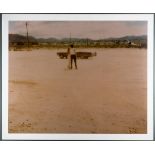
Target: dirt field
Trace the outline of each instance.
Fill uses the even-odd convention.
[[[146,92],[147,88],[146,69],[146,49],[78,49],[81,51],[89,51],[96,52],[97,56],[87,60],[77,59],[78,70],[67,70],[68,60],[66,59],[59,59],[55,52],[63,51],[63,49],[59,50],[40,50],[25,52],[17,52],[10,51],[9,55],[9,133],[114,133],[147,133],[147,99]]]

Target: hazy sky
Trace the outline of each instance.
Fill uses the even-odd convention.
[[[147,33],[147,22],[145,21],[29,21],[28,24],[29,35],[31,35],[37,38],[48,38],[52,37],[59,38],[69,38],[71,33],[71,37],[84,38],[99,39],[103,38],[116,37],[120,37],[128,35],[146,35]],[[10,21],[9,26],[9,33],[26,35],[26,30],[25,21]]]

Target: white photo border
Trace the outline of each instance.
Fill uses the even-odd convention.
[[[3,14],[2,17],[2,73],[2,140],[153,140],[153,51],[154,45],[153,47],[154,39],[154,14]],[[8,40],[9,28],[8,30],[9,21],[79,21],[84,21],[147,21],[148,25],[147,42],[148,42],[147,53],[147,134],[26,134],[20,134],[8,133],[8,44],[9,46]]]

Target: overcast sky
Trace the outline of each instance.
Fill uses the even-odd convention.
[[[97,39],[113,37],[120,37],[130,35],[146,35],[147,33],[147,22],[145,21],[29,21],[28,24],[29,35],[33,36],[37,38],[48,38],[52,37],[57,38],[69,38],[71,33],[71,37],[82,38],[86,38]],[[9,33],[14,34],[19,34],[26,35],[26,30],[25,21],[10,21],[9,26]]]

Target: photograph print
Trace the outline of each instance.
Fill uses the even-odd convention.
[[[94,20],[88,15],[87,19],[81,19],[74,17],[73,20],[67,18],[55,20],[49,19],[50,20],[38,19],[36,14],[36,19],[18,19],[8,20],[8,47],[5,52],[8,52],[8,105],[7,130],[9,135],[45,135],[66,135],[74,135],[82,135],[98,136],[101,135],[126,135],[130,136],[139,135],[146,135],[150,132],[148,127],[149,113],[149,107],[151,107],[148,102],[148,62],[149,44],[148,40],[149,26],[147,18],[133,19],[129,18],[105,20],[103,15],[103,20]],[[21,15],[30,17],[32,15]]]

